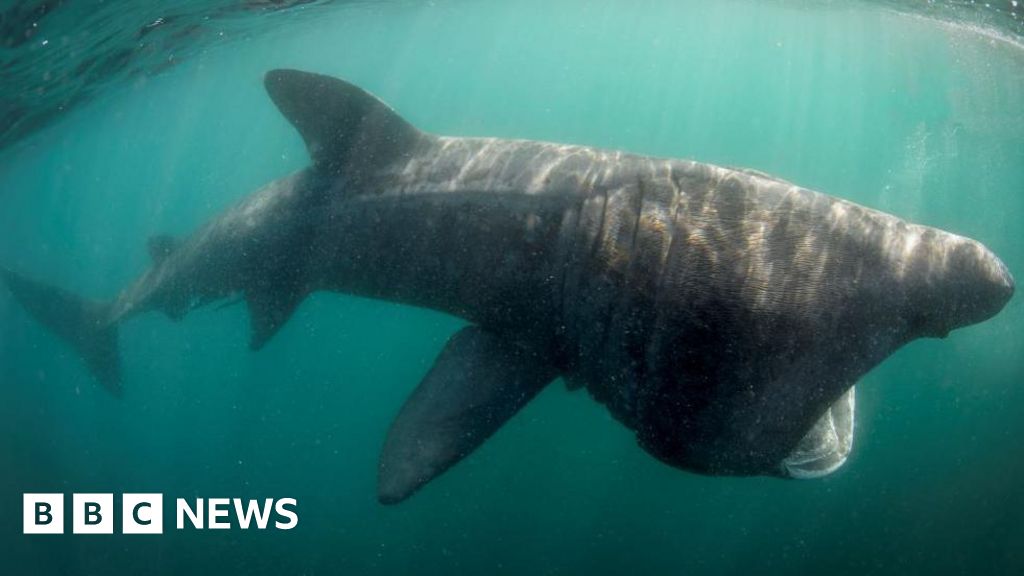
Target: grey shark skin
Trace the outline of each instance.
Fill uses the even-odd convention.
[[[824,195],[757,172],[566,145],[502,139],[441,137],[418,131],[376,98],[339,79],[291,70],[274,70],[264,80],[271,98],[303,136],[313,161],[310,168],[267,185],[183,241],[158,236],[150,241],[153,266],[111,302],[92,302],[4,270],[7,286],[29,312],[77,349],[102,385],[120,391],[116,325],[137,314],[158,310],[177,320],[196,307],[239,294],[248,304],[252,320],[252,348],[259,349],[277,332],[308,293],[327,290],[442,310],[470,323],[454,336],[403,408],[386,438],[380,463],[379,500],[399,502],[476,449],[555,377],[561,377],[573,388],[585,388],[635,434],[642,448],[673,467],[713,475],[817,476],[832,470],[846,458],[852,438],[853,387],[859,378],[907,342],[983,321],[999,312],[1015,291],[1012,277],[998,258],[978,242]]]

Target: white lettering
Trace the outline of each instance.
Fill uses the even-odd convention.
[[[176,500],[177,520],[177,529],[184,529],[184,517],[187,515],[195,529],[203,529],[204,525],[204,513],[203,515],[204,502],[202,498],[197,499],[194,513],[185,499],[180,498]]]
[[[283,523],[279,521],[275,522],[275,527],[279,529],[286,530],[294,528],[298,522],[298,517],[296,511],[287,509],[286,506],[297,507],[297,501],[292,498],[285,498],[277,501],[275,507],[275,509],[278,515],[288,519],[288,522]]]
[[[273,499],[265,499],[261,509],[256,500],[249,500],[245,509],[243,510],[242,499],[235,498],[233,501],[236,515],[238,519],[239,525],[242,529],[248,529],[250,522],[254,516],[256,520],[257,529],[266,529],[273,506]]]
[[[229,522],[222,522],[217,519],[222,518],[227,518],[230,512],[227,508],[230,504],[230,500],[226,498],[210,498],[208,508],[209,520],[208,525],[209,529],[229,529],[231,526]]]

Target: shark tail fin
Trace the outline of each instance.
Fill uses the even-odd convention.
[[[122,394],[117,322],[111,317],[112,303],[85,299],[62,289],[29,279],[4,268],[0,268],[0,278],[23,308],[35,319],[64,341],[71,345],[86,364],[92,374],[104,388],[116,396]]]

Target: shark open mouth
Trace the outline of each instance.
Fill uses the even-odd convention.
[[[852,449],[854,436],[855,387],[852,387],[829,408],[801,440],[799,444],[781,463],[782,474],[793,479],[813,479],[831,474],[845,463]]]

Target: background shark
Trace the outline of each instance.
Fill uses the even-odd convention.
[[[379,499],[398,503],[474,450],[556,377],[587,390],[636,435],[642,448],[672,466],[707,474],[817,476],[835,470],[849,453],[853,427],[853,387],[858,378],[915,337],[938,337],[996,314],[1014,293],[1013,279],[999,259],[977,242],[823,195],[753,171],[541,142],[441,137],[420,132],[368,93],[335,78],[279,69],[266,75],[266,87],[277,106],[304,136],[313,166],[268,185],[184,240],[155,236],[149,245],[154,265],[110,303],[91,301],[4,270],[1,276],[27,310],[77,350],[102,385],[121,393],[116,326],[136,314],[158,310],[177,320],[198,306],[239,295],[249,304],[253,349],[262,348],[313,290],[336,291],[437,309],[464,318],[471,324],[455,334],[394,422],[380,460]]]

